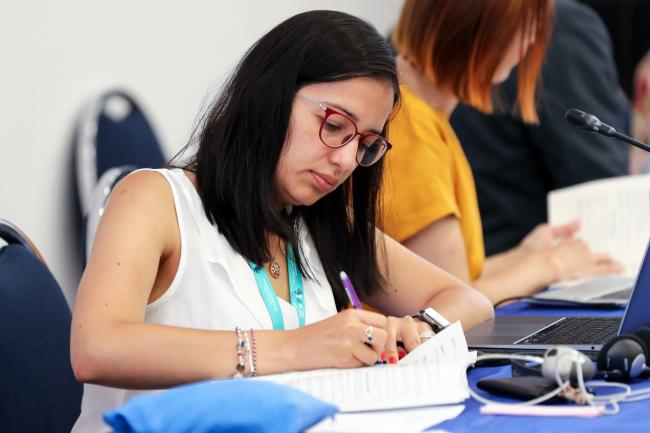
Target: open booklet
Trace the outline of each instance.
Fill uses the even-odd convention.
[[[338,406],[342,412],[353,412],[446,404],[462,402],[468,397],[466,377],[464,373],[467,365],[471,360],[460,322],[456,322],[445,329],[411,352],[396,365],[378,365],[364,368],[346,369],[329,369],[264,376],[257,380],[269,380],[291,386],[313,395],[318,398]]]
[[[638,272],[650,234],[650,175],[635,175],[598,180],[552,191],[548,194],[548,220],[551,225],[562,224],[578,218],[582,223],[577,236],[586,241],[594,251],[607,253],[625,265],[624,275],[633,278]]]

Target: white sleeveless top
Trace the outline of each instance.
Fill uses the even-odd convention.
[[[169,288],[161,297],[146,307],[145,322],[197,329],[234,331],[236,326],[246,329],[273,329],[271,319],[260,293],[253,273],[246,259],[234,251],[226,239],[207,219],[199,196],[193,184],[180,169],[151,170],[162,174],[171,186],[180,234],[181,254],[177,272]],[[317,322],[337,313],[333,294],[312,240],[307,230],[304,226],[300,232],[299,240],[305,263],[316,281],[304,277],[303,283],[306,324]],[[102,420],[102,412],[122,405],[132,397],[157,391],[136,391],[89,384],[85,384],[80,416],[71,433],[95,433],[112,431]],[[286,301],[279,299],[286,330],[298,328],[298,316],[296,310]]]

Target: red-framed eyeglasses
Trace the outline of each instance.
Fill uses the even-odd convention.
[[[372,133],[367,134],[359,132],[355,122],[347,115],[329,107],[326,103],[317,101],[301,94],[297,94],[298,97],[314,106],[324,113],[319,132],[319,136],[323,144],[331,148],[338,148],[344,146],[354,140],[356,136],[360,136],[356,159],[360,166],[370,166],[379,161],[392,146],[385,138],[380,135]]]

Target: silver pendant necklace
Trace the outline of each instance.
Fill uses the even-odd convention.
[[[270,271],[271,275],[274,279],[278,279],[280,277],[281,273],[280,267],[278,263],[274,258],[271,259],[270,267]]]

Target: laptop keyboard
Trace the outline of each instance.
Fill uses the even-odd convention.
[[[516,343],[517,344],[603,344],[616,335],[620,324],[621,319],[617,317],[568,317]]]

